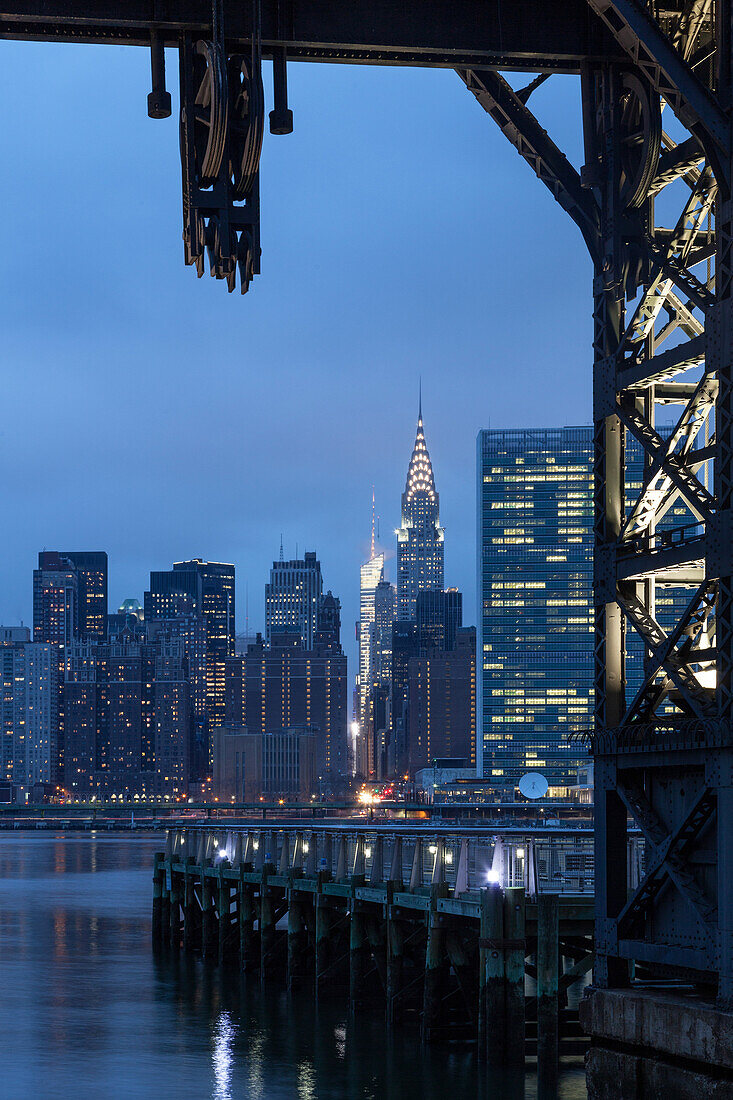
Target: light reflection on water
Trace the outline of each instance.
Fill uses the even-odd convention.
[[[353,1022],[347,1017],[345,999],[336,990],[332,1003],[316,1005],[304,990],[290,999],[277,984],[261,987],[258,981],[243,982],[231,969],[223,974],[188,956],[152,955],[150,944],[151,869],[153,852],[161,848],[161,837],[58,834],[0,834],[0,1029],[5,1053],[0,1097],[12,1100],[256,1100],[494,1100],[522,1100],[523,1083],[484,1076],[470,1048],[421,1048],[417,1035],[408,1029],[389,1035],[378,1012],[368,1013]],[[559,1100],[581,1100],[585,1094],[581,1067],[563,1075]],[[526,1084],[527,1100],[536,1095],[531,1075]]]

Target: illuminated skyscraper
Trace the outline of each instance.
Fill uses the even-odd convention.
[[[592,522],[593,430],[587,427],[540,430],[483,430],[478,433],[478,615],[477,648],[478,682],[478,765],[494,787],[513,789],[524,772],[534,770],[544,773],[553,789],[573,782],[582,753],[566,743],[562,734],[589,724],[593,693],[593,526]]]
[[[402,496],[402,511],[401,526],[397,533],[397,618],[402,621],[415,619],[417,595],[421,591],[429,589],[444,589],[444,530],[440,527],[438,494],[435,485],[433,471],[424,435],[421,405],[420,401],[416,438],[407,474],[405,490]]]
[[[379,754],[374,742],[374,727],[372,710],[373,666],[373,640],[375,621],[375,597],[377,589],[384,577],[384,554],[375,552],[372,542],[372,556],[362,564],[360,571],[360,618],[358,626],[359,656],[359,714],[360,734],[366,743],[366,761],[367,775],[377,778],[377,762]]]
[[[269,583],[265,587],[265,634],[267,643],[271,644],[273,631],[299,632],[304,649],[311,650],[314,645],[318,628],[319,607],[323,593],[323,582],[320,563],[315,552],[306,551],[304,559],[284,560],[281,544],[280,558],[272,564]]]
[[[593,706],[594,632],[592,587],[593,577],[593,430],[590,426],[540,430],[483,430],[477,439],[478,577],[478,771],[498,788],[514,789],[523,772],[536,769],[546,775],[551,788],[561,789],[573,783],[584,755],[567,734],[592,725]],[[656,586],[655,616],[663,629],[677,621],[689,597],[682,582]],[[644,656],[641,638],[627,626],[625,684],[627,702],[633,698],[642,681]],[[640,447],[626,434],[627,485],[640,488],[644,473]],[[682,501],[674,499],[661,527],[670,530],[696,521]],[[664,438],[670,429],[658,428]]]

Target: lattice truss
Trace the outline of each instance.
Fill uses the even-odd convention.
[[[596,984],[621,986],[629,980],[628,959],[636,960],[637,974],[691,974],[715,987],[724,1004],[733,1006],[733,891],[727,864],[733,818],[731,742],[731,587],[733,528],[731,521],[731,399],[730,6],[722,0],[692,0],[644,6],[636,0],[588,0],[628,57],[628,64],[586,64],[581,71],[585,165],[576,171],[527,107],[530,96],[549,76],[544,73],[518,91],[497,72],[462,70],[459,76],[580,229],[594,262],[594,330],[596,709],[591,745],[596,759]],[[631,821],[646,839],[646,876],[629,897],[624,851]],[[642,687],[626,696],[626,653],[632,635],[641,637],[645,656]],[[642,478],[629,478],[631,448],[644,456]]]
[[[712,0],[694,0],[653,23],[640,5],[590,1],[630,55],[629,69],[602,68],[583,72],[586,163],[580,174],[555,145],[527,106],[530,95],[549,77],[543,73],[518,92],[497,72],[460,71],[468,88],[580,228],[594,260],[603,291],[596,320],[603,346],[595,349],[605,377],[596,381],[596,405],[604,402],[623,427],[618,450],[621,468],[631,439],[644,451],[644,477],[640,488],[613,484],[599,468],[600,494],[617,492],[615,501],[599,501],[601,556],[626,626],[641,635],[646,653],[644,683],[613,724],[648,723],[658,716],[702,719],[718,713],[715,693],[717,584],[705,576],[705,534],[716,508],[712,489],[717,378],[705,365],[705,318],[715,294],[715,206],[719,182],[684,98],[662,70],[651,49],[622,17],[632,12],[678,60],[704,96],[715,68]],[[657,594],[662,589],[690,595],[685,610],[670,627],[657,613]],[[671,430],[657,427],[673,416]],[[610,327],[617,347],[608,349]],[[616,567],[606,552],[612,543]]]

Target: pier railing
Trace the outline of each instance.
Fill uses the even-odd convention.
[[[251,827],[225,829],[219,826],[197,826],[171,829],[167,831],[166,858],[184,860],[190,857],[196,865],[224,863],[232,867],[249,866],[254,872],[272,866],[281,874],[315,875],[325,871],[334,882],[347,881],[356,875],[364,876],[364,883],[402,882],[412,890],[444,883],[456,896],[496,884],[505,888],[523,887],[528,898],[544,893],[592,896],[594,888],[593,835],[590,829],[507,829],[500,831],[477,828],[415,827],[407,825],[341,826],[301,825]],[[628,888],[635,889],[644,873],[644,838],[632,835],[627,845]]]

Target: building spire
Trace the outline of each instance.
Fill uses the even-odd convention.
[[[373,560],[375,556],[375,498],[374,485],[372,488],[372,509],[371,532],[371,551],[370,560]]]
[[[431,462],[425,439],[422,417],[421,390],[420,385],[419,414],[415,442],[407,474],[405,493],[405,499],[409,503],[417,492],[426,492],[433,502],[437,500],[437,494]]]
[[[422,424],[422,380],[420,375],[419,377],[419,409],[418,422]]]

